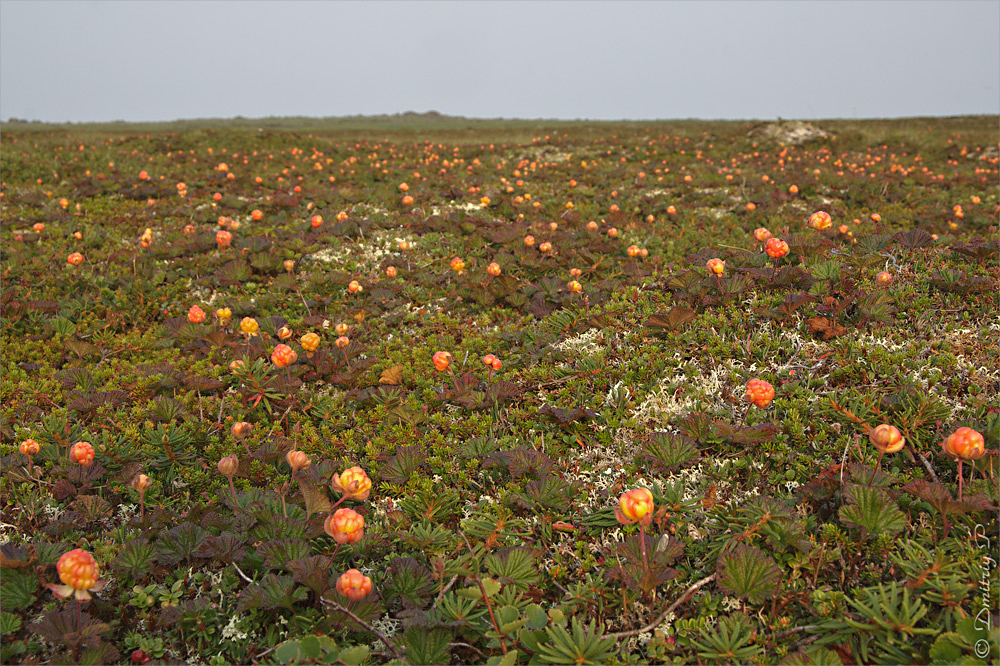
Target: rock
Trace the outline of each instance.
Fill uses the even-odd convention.
[[[759,125],[751,129],[748,133],[748,137],[755,141],[766,142],[773,142],[784,145],[797,145],[816,140],[833,138],[831,134],[809,123],[798,121],[783,121],[780,118],[778,122]]]
[[[966,155],[967,159],[992,160],[1000,158],[1000,147],[996,146],[987,146],[979,152],[970,152]]]

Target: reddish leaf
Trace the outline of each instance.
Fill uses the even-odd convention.
[[[822,333],[825,340],[842,335],[847,332],[845,328],[832,322],[825,317],[817,316],[806,320],[811,334]]]

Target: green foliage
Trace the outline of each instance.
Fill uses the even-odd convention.
[[[280,539],[261,544],[257,547],[256,554],[263,559],[265,565],[270,569],[284,568],[291,561],[307,557],[311,554],[309,543],[301,539]]]
[[[435,589],[435,583],[430,571],[413,558],[403,557],[397,557],[392,560],[386,570],[386,575],[382,583],[387,596],[391,598],[398,598],[405,603],[412,605],[423,606],[427,599]]]
[[[259,608],[269,609],[280,608],[292,609],[295,603],[300,602],[306,598],[309,593],[306,589],[295,584],[293,577],[268,574],[257,584],[249,584],[241,593],[237,608],[239,612]]]
[[[846,487],[845,494],[846,504],[840,509],[839,516],[841,521],[849,526],[861,528],[867,535],[896,534],[906,527],[906,517],[887,493],[880,489],[851,484]]]
[[[553,664],[599,664],[611,657],[614,653],[615,640],[604,636],[603,627],[597,626],[593,620],[587,625],[577,618],[572,617],[569,630],[556,624],[545,626],[546,641],[540,643],[538,655],[542,663]]]
[[[931,609],[905,587],[892,583],[887,586],[882,585],[860,589],[846,599],[848,610],[843,619],[828,620],[818,627],[825,632],[816,643],[824,645],[846,642],[855,658],[864,663],[912,663],[922,660],[929,641],[926,637],[938,635],[942,629],[931,625],[924,618]]]
[[[39,587],[37,577],[27,572],[5,570],[0,588],[0,596],[2,596],[4,609],[8,611],[25,609],[34,603]]]
[[[993,636],[974,622],[997,572],[981,560],[997,533],[995,473],[1000,419],[993,339],[997,298],[994,170],[995,118],[822,122],[837,137],[807,146],[782,145],[762,133],[782,126],[693,121],[621,124],[486,122],[403,116],[373,120],[236,121],[143,128],[4,124],[4,237],[0,245],[0,347],[4,348],[0,402],[2,662],[121,663],[137,647],[158,661],[176,656],[209,663],[524,663],[567,662],[688,663],[971,662]],[[92,552],[108,585],[79,608],[48,593],[61,555],[76,547]],[[963,464],[963,501],[957,501],[957,466],[940,453],[940,440],[966,424],[983,433],[989,454]],[[649,525],[623,525],[614,514],[623,491],[649,487],[655,504]],[[329,512],[346,506],[365,518],[363,539],[339,547],[323,528]],[[330,476],[358,464],[373,480],[370,498],[339,503]],[[880,460],[865,435],[882,422],[901,428],[908,447]],[[333,586],[349,567],[371,576],[372,594],[351,602]],[[761,225],[790,243],[789,257],[773,261],[749,233]],[[743,388],[755,376],[775,386],[772,404],[748,409]],[[93,444],[97,461],[86,468],[66,458],[77,440]],[[825,233],[805,228],[809,213],[822,207],[835,221]],[[283,341],[299,355],[288,368],[276,368],[270,354]],[[672,605],[672,616],[645,641],[634,634]],[[306,451],[312,464],[290,476],[286,452]],[[238,458],[232,488],[216,464],[231,454]],[[140,473],[153,480],[140,509],[133,481]],[[18,444],[30,438],[41,446],[30,467]],[[232,230],[232,248],[216,244],[219,219]],[[431,363],[437,350],[453,354],[444,373]],[[715,256],[727,262],[720,279],[704,269]],[[256,318],[257,336],[240,332],[243,317]],[[301,346],[306,332],[320,336],[312,355]],[[186,318],[195,304],[208,314],[200,324]],[[65,258],[78,250],[87,260],[74,268]]]
[[[929,649],[929,663],[933,665],[995,663],[1000,653],[1000,629],[990,626],[983,616],[978,615],[974,617],[968,617],[957,623],[955,630],[939,634]]]
[[[692,441],[682,436],[677,436],[663,432],[652,433],[642,449],[643,459],[655,465],[663,471],[668,472],[685,465],[698,459],[699,455],[697,450]]]
[[[0,636],[7,638],[19,631],[21,627],[21,618],[13,613],[5,611],[1,611],[0,614]]]
[[[365,646],[357,646],[346,648],[339,648],[334,640],[328,636],[318,635],[310,635],[297,639],[293,639],[282,642],[275,647],[274,654],[278,663],[285,664],[344,664],[353,665],[366,663],[369,655],[369,649]]]
[[[538,572],[536,564],[537,553],[525,548],[516,548],[507,551],[503,556],[488,555],[485,559],[486,568],[505,585],[512,585],[520,589],[524,589],[538,581]]]
[[[546,514],[553,512],[559,514],[565,514],[571,508],[577,487],[557,477],[547,477],[541,480],[533,480],[525,483],[524,492],[515,495],[514,501],[524,508]]]
[[[447,629],[440,627],[436,627],[429,630],[423,627],[411,627],[404,633],[401,644],[405,649],[406,659],[413,664],[438,664],[449,663],[449,643],[452,638],[452,633]]]
[[[133,578],[139,578],[145,575],[153,564],[155,553],[154,547],[143,537],[125,542],[112,564],[113,567]]]
[[[745,546],[740,546],[733,550],[722,554],[719,558],[717,566],[719,577],[719,586],[726,591],[746,599],[755,604],[760,603],[774,595],[781,578],[781,571],[773,560],[760,550]]]
[[[837,652],[826,648],[813,646],[809,648],[792,653],[788,655],[779,662],[783,666],[842,666],[843,662]]]
[[[704,626],[697,639],[691,641],[698,652],[698,656],[716,663],[738,663],[747,662],[763,652],[763,647],[755,642],[756,634],[752,621],[743,614],[735,614],[719,618],[717,627]]]

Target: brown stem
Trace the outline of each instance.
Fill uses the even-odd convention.
[[[335,608],[341,611],[367,630],[373,634],[386,645],[387,649],[398,659],[404,663],[409,664],[403,655],[387,637],[373,626],[360,618],[342,605],[331,599],[324,597],[322,602]]]
[[[772,602],[771,606],[770,615],[771,620],[773,621],[777,601],[781,588],[783,582],[783,578],[779,578],[778,586],[772,598]]]
[[[823,556],[825,549],[826,544],[825,541],[820,550],[813,576],[812,587],[815,588],[822,565],[823,560]]]
[[[651,623],[644,627],[638,629],[608,634],[609,638],[619,639],[634,636],[643,633],[650,632],[658,626],[675,610],[693,596],[695,592],[703,586],[715,579],[716,573],[698,581],[691,586],[669,607]]]
[[[640,529],[640,549],[642,558],[644,575],[648,575],[649,570],[648,566],[648,562],[646,548],[644,526],[640,523],[639,527]]]
[[[232,476],[229,476],[228,479],[234,505],[234,512],[238,512],[239,509],[237,501],[237,497],[233,480]]]
[[[476,573],[475,578],[482,595],[483,600],[486,606],[491,620],[498,635],[502,651],[506,655],[508,651],[506,645],[504,634],[501,630],[494,614],[492,606],[480,577]],[[464,533],[460,533],[465,541],[470,553],[474,558],[474,553],[470,543]]]
[[[934,483],[938,483],[938,478],[933,468],[925,457],[920,452],[916,452],[915,456],[923,465],[925,469],[928,473]],[[910,450],[909,444],[907,444],[907,450]]]
[[[963,460],[960,458],[958,461],[958,501],[962,501],[963,487]]]

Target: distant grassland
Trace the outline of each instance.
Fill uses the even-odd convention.
[[[49,123],[29,122],[0,122],[0,132],[50,132],[65,131],[84,136],[95,134],[209,131],[266,132],[302,132],[329,135],[355,134],[365,137],[377,136],[396,138],[401,135],[423,139],[436,139],[459,143],[480,142],[486,133],[514,142],[529,140],[543,131],[556,131],[574,135],[592,135],[617,129],[630,130],[642,127],[654,131],[668,127],[687,136],[704,132],[736,138],[752,128],[772,120],[702,120],[698,119],[605,121],[534,119],[487,119],[456,117],[429,112],[389,115],[324,117],[208,118],[155,122]],[[895,119],[822,119],[809,122],[837,136],[842,145],[851,144],[902,143],[917,149],[928,149],[942,133],[960,133],[967,142],[982,145],[996,145],[1000,137],[1000,116],[981,115],[975,116],[899,118]]]

